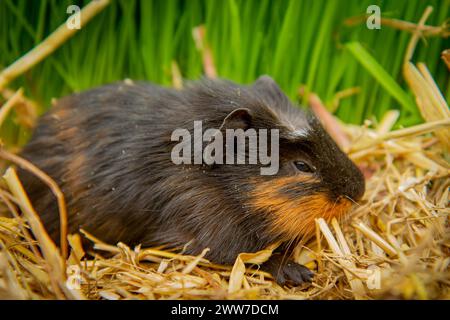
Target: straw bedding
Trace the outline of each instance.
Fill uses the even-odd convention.
[[[202,257],[208,249],[196,257],[157,248],[131,248],[122,243],[116,245],[106,244],[84,232],[69,236],[70,257],[65,261],[49,239],[27,200],[13,169],[7,170],[0,194],[2,213],[0,220],[0,298],[39,299],[68,298],[73,299],[304,299],[361,299],[384,298],[425,299],[450,298],[450,240],[448,206],[450,181],[446,145],[431,132],[442,125],[442,120],[395,131],[391,136],[405,136],[390,140],[389,133],[393,114],[388,114],[378,125],[367,123],[364,127],[341,125],[354,147],[349,154],[363,170],[367,178],[367,191],[362,202],[356,205],[345,221],[328,223],[320,219],[316,221],[316,237],[296,250],[296,260],[315,270],[316,274],[313,284],[300,287],[279,287],[268,274],[258,270],[258,264],[269,258],[272,248],[253,254],[240,254],[234,266],[216,266]],[[93,250],[85,252],[80,243],[80,237],[87,237],[95,244]]]

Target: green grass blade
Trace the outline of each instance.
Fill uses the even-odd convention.
[[[376,60],[367,50],[363,48],[359,42],[351,42],[346,44],[346,47],[350,52],[361,64],[383,87],[388,93],[392,95],[404,109],[412,112],[416,109],[416,105],[412,99],[389,74]]]

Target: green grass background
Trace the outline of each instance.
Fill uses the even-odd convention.
[[[249,83],[262,74],[270,74],[293,100],[298,100],[297,91],[300,84],[305,84],[311,90],[318,93],[325,102],[329,102],[337,91],[353,87],[360,87],[360,93],[342,101],[336,113],[345,122],[360,123],[367,118],[379,119],[389,109],[401,109],[400,125],[411,125],[421,121],[420,114],[414,106],[414,101],[401,75],[401,64],[411,33],[384,27],[380,30],[369,30],[364,23],[350,27],[344,25],[342,21],[353,16],[364,15],[368,6],[374,4],[381,6],[382,16],[417,22],[428,4],[435,8],[426,24],[439,25],[449,18],[450,0],[392,0],[388,1],[370,0],[167,0],[111,0],[111,4],[84,28],[48,58],[11,84],[14,89],[23,85],[26,94],[40,103],[44,111],[52,98],[124,78],[141,79],[171,86],[171,60],[179,64],[183,78],[196,79],[203,75],[201,56],[193,43],[192,28],[204,23],[219,76],[243,83]],[[71,4],[84,5],[88,1],[60,0],[0,0],[0,68],[6,67],[41,41],[67,19],[66,8]],[[441,51],[450,47],[449,39],[433,37],[419,43],[414,59],[426,63],[447,100],[450,95],[449,73],[440,58]],[[388,74],[400,85],[399,89],[410,105],[399,103],[356,58],[354,42],[365,50],[360,60],[365,61],[364,53],[372,56]],[[2,129],[2,136],[17,136],[18,129],[12,116]]]

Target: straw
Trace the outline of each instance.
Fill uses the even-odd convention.
[[[55,31],[36,47],[0,73],[0,90],[4,88],[7,84],[22,74],[47,57],[85,25],[96,15],[104,9],[109,4],[109,0],[95,0],[97,1],[92,1],[83,8],[80,12],[80,29],[74,28],[72,29],[67,27],[66,23],[63,24]]]

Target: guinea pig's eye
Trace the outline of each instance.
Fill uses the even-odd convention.
[[[314,167],[313,167],[305,162],[303,161],[293,161],[294,165],[297,169],[298,170],[302,172],[310,173],[314,172]]]

